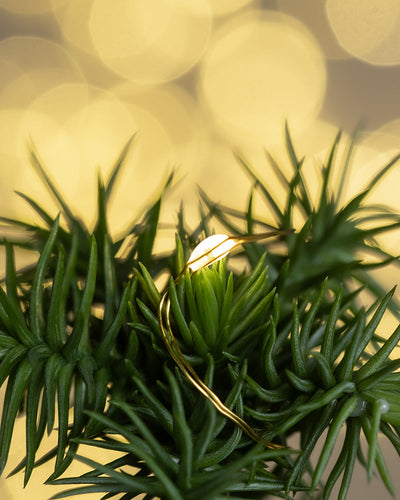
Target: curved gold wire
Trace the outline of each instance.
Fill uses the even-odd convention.
[[[161,297],[158,309],[158,320],[163,339],[167,349],[171,357],[184,375],[200,393],[204,395],[215,407],[219,412],[241,428],[248,436],[256,442],[261,443],[266,447],[273,449],[284,447],[267,441],[243,419],[223,404],[219,397],[204,383],[190,364],[185,358],[179,346],[173,333],[170,321],[170,311],[171,305],[169,295],[169,288],[167,288]],[[200,260],[211,253],[226,242],[232,240],[236,244],[230,248],[232,249],[241,244],[248,242],[258,241],[263,239],[288,233],[292,231],[280,230],[266,232],[254,235],[229,236],[202,255],[186,264],[175,280],[175,285],[189,268],[190,271],[190,265]],[[191,271],[192,275],[205,267],[210,265],[221,258],[221,256],[215,256],[195,271]],[[165,325],[164,322],[164,307],[165,309]]]

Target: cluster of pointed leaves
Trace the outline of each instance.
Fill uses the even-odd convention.
[[[32,162],[59,203],[67,229],[28,196],[22,195],[42,219],[44,228],[4,218],[4,224],[25,230],[30,236],[4,242],[7,256],[5,287],[0,289],[0,383],[7,383],[0,433],[0,469],[6,466],[15,419],[22,405],[26,413],[26,457],[14,472],[24,469],[26,483],[34,467],[55,458],[54,471],[49,482],[76,486],[54,497],[60,498],[86,492],[104,492],[103,498],[160,498],[173,500],[262,498],[271,493],[285,498],[297,491],[321,490],[326,499],[340,479],[339,498],[346,498],[356,458],[365,464],[369,478],[376,469],[391,492],[393,488],[376,438],[382,432],[400,454],[400,360],[388,357],[400,340],[400,326],[386,339],[379,334],[379,323],[387,309],[397,310],[392,291],[385,295],[369,270],[398,261],[375,244],[375,236],[400,227],[400,217],[388,209],[368,206],[365,199],[379,177],[374,178],[363,192],[341,206],[331,178],[341,135],[336,138],[322,171],[322,182],[318,200],[310,199],[302,167],[286,130],[292,174],[286,177],[273,158],[268,158],[287,194],[285,202],[278,201],[243,159],[239,159],[254,184],[247,209],[243,212],[213,203],[203,192],[199,226],[192,232],[185,222],[182,208],[178,216],[175,250],[166,256],[153,253],[153,244],[158,232],[161,198],[116,241],[112,242],[107,225],[107,206],[129,146],[122,151],[106,184],[98,180],[98,220],[92,235],[72,213],[42,166],[36,153],[32,153]],[[187,273],[176,285],[170,280],[171,318],[173,331],[186,358],[222,401],[268,440],[284,446],[273,450],[252,442],[240,429],[223,417],[183,376],[167,353],[156,317],[161,294],[153,281],[166,271],[174,276],[183,268],[193,246],[218,224],[231,234],[253,233],[255,226],[266,224],[253,217],[253,198],[259,194],[265,203],[265,221],[274,215],[277,227],[291,229],[295,210],[301,214],[303,222],[294,234],[285,234],[277,251],[259,243],[247,244],[239,258],[246,258],[250,272],[228,271],[225,259],[191,276]],[[13,247],[40,250],[38,263],[22,271],[15,271]],[[58,433],[58,446],[40,458],[36,453],[45,431]],[[85,463],[92,469],[80,477],[61,477],[73,459]],[[115,451],[115,459],[104,465],[93,460],[96,447]],[[362,286],[376,296],[375,303],[363,310],[357,298]],[[124,261],[114,256],[126,235],[131,235],[133,243]],[[330,458],[341,428],[346,434],[337,459],[333,464]],[[343,164],[340,186],[344,183],[352,148],[351,144]],[[91,459],[78,454],[82,443],[94,449]],[[362,455],[360,439],[363,432],[369,444],[367,457]],[[375,258],[373,265],[359,260],[357,255],[371,253]],[[291,449],[288,443],[293,435],[300,435],[299,449]],[[379,174],[387,172],[398,158],[394,158]],[[322,445],[315,458],[317,441]]]

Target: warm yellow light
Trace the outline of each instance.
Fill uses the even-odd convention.
[[[254,3],[254,0],[209,0],[214,16],[221,16],[229,14],[238,10],[250,4]]]
[[[354,162],[351,173],[351,179],[348,185],[349,194],[355,195],[363,187],[396,155],[400,153],[399,141],[398,139],[400,131],[400,120],[395,120],[387,123],[373,132],[362,134],[360,143],[355,155]],[[398,190],[400,183],[400,162],[398,162],[378,183],[368,196],[368,202],[381,205],[385,204],[400,213],[400,200]],[[395,232],[391,232],[386,235],[381,236],[387,243],[394,243],[394,248],[391,250],[394,254],[398,252],[399,239]]]
[[[34,70],[38,72],[46,70],[50,73],[47,76],[59,75],[60,80],[66,81],[75,80],[79,77],[82,79],[82,72],[69,53],[61,45],[46,39],[40,37],[28,36],[11,36],[0,41],[0,57],[8,60],[25,71],[32,71]]]
[[[265,156],[260,143],[257,149],[257,160],[261,158],[260,163],[253,163],[253,154],[254,149],[242,142],[229,144],[227,140],[220,139],[216,136],[215,132],[211,130],[207,141],[205,141],[202,153],[202,164],[188,173],[187,177],[188,181],[186,188],[186,193],[182,192],[186,209],[192,208],[193,216],[197,218],[198,214],[198,207],[197,196],[192,186],[199,185],[207,194],[212,200],[216,200],[223,205],[232,206],[247,206],[249,191],[251,184],[248,177],[232,152],[238,151],[243,152],[248,159],[250,155],[250,160],[255,168],[259,171],[258,167],[264,168],[265,164]]]
[[[216,34],[213,42],[203,62],[199,87],[201,96],[218,129],[235,142],[243,140],[244,136],[259,144],[270,143],[281,138],[283,121],[288,119],[294,132],[306,126],[317,114],[321,106],[326,84],[326,73],[323,55],[315,39],[305,27],[296,20],[285,15],[274,12],[253,11],[236,17],[221,28]]]
[[[396,0],[327,0],[326,7],[328,16],[332,29],[342,47],[353,56],[374,64],[398,64],[400,60],[400,37],[399,33],[400,19],[400,3]]]
[[[120,0],[112,5],[106,0],[93,0],[89,16],[89,28],[99,54],[106,60],[121,59],[135,55],[156,42],[161,33],[167,28],[173,13],[173,2],[164,0],[159,1],[151,0],[144,2],[137,0]]]
[[[15,180],[23,178],[23,157],[19,147],[18,136],[18,132],[21,120],[22,111],[15,109],[0,109],[0,163],[1,167],[0,200],[0,211],[2,215],[10,217],[15,217],[16,213],[13,205],[17,198],[13,191],[16,189]]]
[[[64,83],[78,82],[82,83],[84,78],[81,70],[73,58],[61,45],[39,37],[23,36],[13,36],[0,41],[0,71],[2,76],[0,82],[0,107],[17,107],[24,108],[40,95],[51,88]]]
[[[196,102],[187,90],[173,83],[157,86],[145,86],[126,82],[113,87],[109,90],[119,99],[134,113],[138,109],[145,110],[156,118],[167,134],[170,142],[173,147],[175,154],[166,158],[166,162],[178,164],[180,173],[189,174],[204,163],[204,148],[201,148],[199,143],[204,134],[206,127]]]
[[[88,20],[92,6],[94,0],[80,0],[78,1],[70,1],[61,9],[55,10],[56,19],[66,40],[84,52],[96,55],[96,51],[93,44],[89,30],[88,24]]]
[[[399,11],[394,27],[390,31],[382,43],[380,44],[365,57],[366,61],[372,64],[379,65],[396,65],[400,64],[400,13]]]
[[[0,156],[1,170],[0,207],[3,214],[9,216],[33,217],[33,212],[13,193],[15,189],[30,193],[33,197],[38,197],[45,205],[49,203],[49,197],[39,182],[27,160],[27,147],[29,138],[35,135],[47,141],[59,144],[60,125],[54,119],[55,107],[50,115],[40,109],[31,109],[32,103],[40,96],[56,85],[65,82],[80,82],[84,80],[80,69],[64,48],[57,44],[41,38],[28,36],[15,36],[4,39],[0,42]],[[57,158],[57,165],[64,155],[60,154]]]
[[[400,130],[400,119],[396,119],[386,123],[377,129],[364,134],[362,137],[362,143],[367,146],[374,149],[379,152],[385,152],[389,154],[394,154],[399,152],[400,148],[399,140]]]
[[[4,208],[3,213],[9,216],[14,202],[19,206],[18,215],[22,217],[31,216],[33,212],[12,193],[15,189],[28,193],[39,200],[52,211],[56,211],[40,180],[27,160],[28,139],[32,139],[51,176],[64,194],[72,209],[91,227],[96,207],[96,176],[99,168],[105,180],[116,158],[126,142],[138,130],[140,138],[133,149],[134,161],[127,164],[118,187],[118,196],[111,198],[110,215],[110,227],[119,232],[139,211],[158,188],[169,164],[173,163],[172,147],[164,128],[150,112],[140,108],[129,108],[111,93],[82,84],[66,84],[52,88],[30,103],[25,108],[0,109],[0,158],[2,166],[2,183],[0,187],[0,208]]]
[[[305,24],[315,36],[324,52],[325,56],[329,59],[343,59],[351,57],[339,44],[332,30],[328,19],[324,0],[303,0],[299,1],[289,0],[278,0],[279,9],[283,12],[292,16]]]
[[[164,342],[170,355],[185,376],[201,394],[208,399],[221,414],[228,418],[237,425],[250,437],[255,441],[261,443],[268,448],[281,448],[281,446],[268,442],[254,429],[244,420],[230,409],[223,404],[216,393],[206,384],[202,380],[183,354],[175,337],[171,325],[170,315],[171,309],[171,303],[169,295],[170,291],[168,287],[161,296],[157,313],[159,325]],[[255,234],[236,236],[228,236],[223,234],[219,234],[211,236],[202,241],[193,251],[185,267],[177,277],[174,282],[177,284],[185,272],[188,268],[194,272],[203,268],[214,262],[218,261],[230,253],[234,247],[247,242],[253,242],[272,237],[288,233],[288,231],[272,230],[266,233]]]
[[[203,169],[217,160],[210,154],[208,140],[208,128],[197,103],[187,90],[175,84],[171,83],[160,86],[146,86],[126,82],[109,89],[113,94],[124,103],[133,115],[138,118],[139,135],[134,147],[134,165],[130,172],[130,180],[125,187],[125,195],[119,192],[118,203],[125,206],[124,218],[128,214],[132,203],[132,193],[135,193],[135,199],[142,203],[154,192],[153,187],[158,190],[165,173],[172,168],[176,168],[176,179],[179,181],[163,200],[164,213],[163,221],[174,226],[176,221],[176,209],[183,200],[187,220],[198,216],[198,204],[195,186],[209,175]],[[208,188],[214,188],[219,177],[213,173],[214,182],[208,184]],[[230,164],[234,163],[230,149]],[[132,191],[127,190],[129,184]],[[225,183],[224,189],[229,189]]]
[[[88,225],[92,225],[96,202],[96,181],[97,171],[101,170],[103,178],[107,178],[108,172],[125,143],[138,129],[147,127],[143,119],[129,110],[126,105],[110,93],[91,86],[71,84],[55,87],[35,100],[27,110],[23,119],[23,135],[30,135],[48,169],[62,191],[66,193],[67,198],[72,207]],[[147,169],[138,168],[135,173],[127,167],[125,182],[121,184],[118,195],[113,201],[110,225],[120,231],[122,221],[126,221],[148,195],[141,182],[141,191],[132,179],[132,174],[139,173],[145,176],[151,169],[151,156],[146,154],[142,164],[149,160]],[[18,182],[26,186],[28,181],[35,185],[39,183],[35,175],[28,166],[26,176]],[[146,146],[149,154],[148,138],[140,142],[141,153]],[[54,121],[54,127],[46,126],[50,119]],[[151,154],[155,155],[158,151],[156,146]]]
[[[172,80],[185,73],[200,59],[206,48],[211,30],[211,10],[207,0],[154,0],[142,1],[122,0],[113,3],[106,0],[93,0],[88,22],[93,43],[102,61],[116,73],[132,81],[143,83],[158,83]]]
[[[215,234],[205,239],[199,244],[195,248],[188,259],[187,266],[190,270],[194,272],[207,266],[227,256],[234,247],[238,244],[235,240],[224,234]]]
[[[12,98],[13,94],[12,90],[17,81],[22,79],[27,80],[24,73],[24,70],[10,60],[2,56],[0,59],[0,72],[1,76],[0,85],[0,107],[8,107],[13,106],[13,102]],[[29,83],[27,83],[27,90],[29,87]]]

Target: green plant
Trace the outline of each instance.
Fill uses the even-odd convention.
[[[341,477],[340,498],[346,498],[356,457],[365,464],[369,478],[376,468],[390,492],[392,487],[376,436],[382,432],[400,454],[400,360],[388,357],[400,340],[400,326],[386,339],[379,334],[379,323],[388,308],[398,316],[398,306],[392,291],[386,295],[370,271],[399,261],[376,244],[376,236],[400,227],[400,216],[387,208],[369,206],[365,199],[380,177],[391,168],[400,157],[393,158],[360,194],[341,206],[331,178],[341,137],[337,135],[322,171],[322,182],[318,199],[311,200],[301,165],[286,129],[286,142],[293,174],[286,178],[273,158],[268,158],[287,195],[281,204],[242,158],[240,162],[252,181],[248,206],[243,212],[214,203],[201,191],[202,205],[198,227],[190,231],[181,208],[177,220],[175,249],[167,256],[154,253],[163,194],[116,242],[111,240],[107,220],[107,207],[130,144],[125,147],[106,183],[98,180],[98,219],[92,235],[71,211],[32,150],[32,162],[59,204],[64,224],[25,194],[21,194],[40,217],[42,226],[1,218],[5,225],[23,230],[22,237],[2,241],[7,251],[5,287],[0,288],[0,384],[7,383],[0,430],[0,470],[6,466],[15,419],[23,406],[26,413],[26,457],[13,472],[24,471],[26,484],[34,467],[53,459],[55,469],[48,482],[76,486],[53,498],[60,498],[84,492],[104,492],[103,498],[156,498],[175,500],[261,498],[268,494],[286,497],[300,490],[310,495],[319,489],[327,500],[334,485]],[[222,225],[230,234],[254,233],[256,227],[269,228],[265,221],[273,216],[278,229],[291,229],[294,211],[303,219],[296,232],[283,235],[279,247],[249,242],[235,257],[247,261],[250,272],[230,271],[226,258],[171,287],[171,324],[183,354],[206,384],[233,410],[268,440],[284,446],[271,450],[249,439],[240,428],[219,414],[178,369],[165,348],[156,315],[161,295],[154,282],[164,272],[176,277],[196,243]],[[103,465],[78,453],[81,444],[115,451],[115,459]],[[39,261],[25,269],[15,270],[14,251],[17,247],[39,252]],[[57,447],[39,458],[36,451],[46,431],[58,433]],[[73,459],[91,466],[90,472],[75,478],[64,475]],[[257,194],[265,204],[264,222],[253,217],[253,200]],[[346,436],[335,464],[328,462],[342,427]],[[127,235],[134,241],[124,259],[115,256]],[[359,298],[365,288],[377,299],[369,307],[362,307]],[[349,145],[339,184],[344,183],[354,144]],[[315,467],[309,460],[317,442],[323,442]],[[362,431],[368,440],[368,455],[364,458],[359,444]],[[298,433],[300,449],[292,449],[287,441]],[[365,253],[374,256],[372,264],[359,259]],[[73,401],[73,419],[69,419],[70,397]],[[165,183],[164,191],[172,181],[172,174]],[[58,428],[53,429],[57,412]]]

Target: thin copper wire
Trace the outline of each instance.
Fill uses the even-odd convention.
[[[167,288],[161,297],[158,309],[158,321],[165,345],[171,357],[182,372],[195,388],[210,401],[220,413],[229,419],[237,425],[252,439],[256,442],[262,443],[265,447],[272,448],[282,448],[282,446],[267,441],[245,421],[239,416],[222,403],[218,396],[204,383],[184,356],[179,346],[173,333],[170,321],[170,313],[171,305],[169,295],[169,288]],[[187,263],[174,281],[176,285],[190,266],[190,265],[208,255],[229,240],[235,241],[235,245],[230,251],[238,245],[292,232],[276,230],[254,235],[230,236],[197,258]],[[191,271],[192,275],[205,267],[210,265],[222,257],[217,256],[195,271]],[[163,315],[165,305],[165,326]]]

